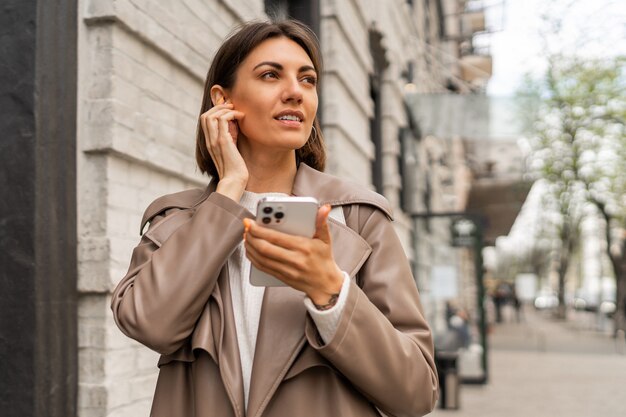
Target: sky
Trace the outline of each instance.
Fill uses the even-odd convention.
[[[563,26],[560,36],[550,36],[549,49],[565,53],[599,57],[619,54],[626,55],[626,0],[487,0],[483,2],[487,7],[487,25],[496,30],[482,41],[490,43],[493,60],[493,74],[487,89],[488,95],[498,97],[508,97],[514,94],[525,73],[540,75],[545,68],[543,41],[539,31],[547,26],[542,23],[541,14],[549,10],[550,16],[563,16]]]

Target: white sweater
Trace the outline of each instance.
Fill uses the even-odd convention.
[[[228,259],[229,280],[241,362],[244,388],[244,400],[247,409],[251,374],[263,298],[265,287],[252,286],[249,282],[250,269],[251,263],[245,255],[245,249],[242,242]],[[317,310],[309,298],[305,297],[305,305],[316,325],[322,339],[328,344],[335,332],[345,304],[349,287],[349,276],[344,271],[344,280],[337,303],[333,308],[323,311]],[[267,193],[259,194],[245,191],[239,203],[254,214],[257,204],[260,199],[267,196],[286,196],[286,194],[274,193]]]

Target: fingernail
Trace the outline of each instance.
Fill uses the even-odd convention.
[[[248,220],[247,218],[243,220],[244,228],[245,232],[247,232],[249,231],[251,226],[251,222],[249,218]]]

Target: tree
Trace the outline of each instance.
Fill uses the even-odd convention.
[[[626,74],[624,70],[625,57],[600,59],[555,54],[548,57],[548,67],[543,80],[527,81],[525,89],[521,94],[527,103],[535,102],[535,106],[525,113],[529,120],[534,120],[529,139],[532,148],[531,169],[538,176],[545,179],[549,185],[548,204],[558,215],[557,227],[560,244],[557,254],[559,282],[559,299],[563,308],[558,313],[564,318],[564,294],[565,278],[571,255],[577,243],[580,222],[585,212],[584,206],[588,201],[595,206],[606,222],[606,248],[617,283],[617,302],[616,329],[624,329],[626,322],[622,306],[626,305],[626,279],[624,267],[624,231],[626,227],[626,165],[623,161],[626,156],[626,131],[624,123],[626,112]]]

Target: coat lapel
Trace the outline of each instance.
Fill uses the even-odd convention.
[[[219,359],[219,366],[221,377],[237,416],[243,417],[244,413],[244,404],[243,381],[240,356],[237,338],[235,321],[233,311],[231,294],[229,280],[228,269],[225,265],[223,269],[218,281],[221,294],[222,314],[223,319],[222,324],[218,355]]]
[[[248,407],[246,415],[252,417],[260,416],[305,343],[306,309],[303,302],[305,294],[289,287],[270,287],[265,292],[262,307],[251,379]],[[329,225],[332,237],[334,258],[339,267],[353,278],[371,253],[371,248],[366,241],[348,227],[331,219]],[[298,178],[292,194],[319,197],[315,190],[303,185],[302,180],[297,188]],[[325,203],[324,199],[319,202]]]
[[[304,329],[306,314],[306,309],[303,302],[304,294],[289,287],[269,287],[265,292],[262,307],[251,379],[248,407],[246,415],[251,417],[260,415],[293,361],[304,344]]]

